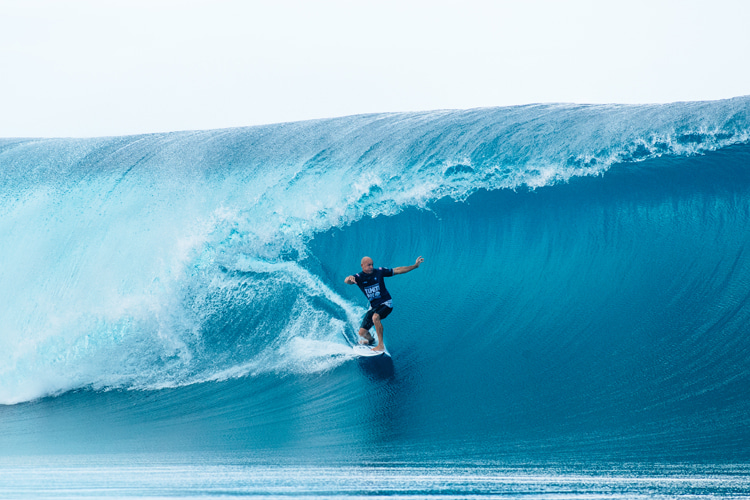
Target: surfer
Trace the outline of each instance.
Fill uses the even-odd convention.
[[[358,333],[361,338],[359,343],[365,345],[374,345],[374,339],[370,333],[370,329],[375,326],[377,337],[377,345],[373,347],[373,351],[384,351],[383,330],[381,320],[386,318],[393,310],[392,298],[386,288],[384,278],[406,273],[418,268],[424,260],[420,255],[414,265],[397,267],[391,269],[382,267],[375,269],[373,261],[370,257],[364,256],[361,261],[362,273],[348,276],[344,279],[346,284],[357,284],[370,302],[370,307],[363,319]]]

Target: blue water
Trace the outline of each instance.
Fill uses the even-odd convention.
[[[635,106],[540,105],[455,111],[369,115],[247,128],[92,139],[0,139],[0,453],[9,472],[0,484],[12,496],[45,496],[27,484],[35,476],[80,478],[50,496],[157,496],[142,471],[146,463],[174,488],[164,495],[183,495],[181,477],[210,497],[236,485],[238,494],[291,495],[282,484],[318,495],[439,495],[446,484],[461,483],[450,495],[618,496],[748,495],[750,452],[750,97],[720,101]],[[393,359],[359,360],[349,350],[367,302],[357,288],[343,284],[366,254],[379,266],[409,266],[420,254],[427,260],[419,269],[387,281],[396,307],[385,324],[385,342]],[[107,490],[86,479],[118,477],[127,483],[122,490]],[[704,481],[706,489],[658,489],[661,482]],[[591,489],[544,488],[583,477]],[[335,467],[355,490],[323,479]],[[391,492],[388,480],[413,485]],[[513,486],[497,491],[498,476]],[[241,488],[258,480],[259,490]]]
[[[245,463],[224,457],[188,464],[182,463],[171,456],[151,456],[135,455],[125,462],[115,463],[107,456],[80,457],[76,456],[45,457],[44,461],[18,458],[2,463],[3,475],[0,479],[3,498],[59,499],[64,498],[230,498],[242,497],[263,498],[373,498],[406,499],[437,497],[443,499],[489,498],[561,499],[600,498],[750,498],[749,467],[725,466],[664,466],[648,467],[628,465],[588,467],[547,464],[542,467],[532,464],[515,465],[487,464],[424,466],[363,465],[351,466],[285,466]]]

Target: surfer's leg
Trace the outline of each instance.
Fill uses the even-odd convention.
[[[376,351],[380,351],[384,350],[383,333],[383,328],[380,315],[376,313],[372,317],[373,323],[376,329],[377,341],[378,341],[377,346],[372,349]]]
[[[372,345],[374,343],[374,339],[370,333],[370,329],[372,328],[373,324],[372,318],[374,311],[371,309],[367,311],[367,312],[363,318],[358,334],[361,337],[360,344]]]
[[[362,340],[360,340],[360,344],[362,344],[371,345],[374,341],[374,339],[370,333],[369,330],[362,328],[361,327],[358,333]]]

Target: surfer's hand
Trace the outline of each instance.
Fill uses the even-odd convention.
[[[418,257],[415,263],[415,267],[419,267],[420,264],[424,262],[424,258],[421,256],[419,257]]]
[[[348,284],[355,284],[356,282],[354,276],[350,276],[352,275],[345,277],[345,283]]]

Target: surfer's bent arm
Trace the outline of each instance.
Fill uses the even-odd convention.
[[[419,266],[423,261],[424,263],[424,259],[420,256],[421,257],[418,257],[414,265],[397,267],[393,269],[393,273],[394,275],[407,273],[419,267]]]

